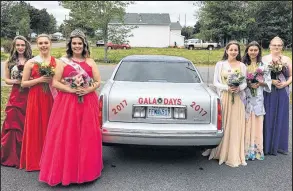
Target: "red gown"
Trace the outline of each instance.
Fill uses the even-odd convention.
[[[19,168],[20,159],[21,145],[22,142],[24,125],[26,109],[27,104],[28,88],[22,88],[22,90],[20,93],[20,85],[14,84],[12,87],[11,93],[5,110],[6,113],[6,117],[3,123],[1,137],[1,164],[5,166],[9,166]]]
[[[24,129],[23,141],[21,150],[20,165],[20,169],[24,169],[27,171],[35,171],[40,169],[39,164],[43,146],[47,130],[47,127],[54,100],[50,90],[46,92],[43,91],[43,84],[40,83],[30,87],[27,104],[26,115]],[[41,77],[38,71],[38,65],[35,64],[32,69],[31,76],[33,79]],[[51,56],[51,60],[50,65],[56,65],[55,58]]]
[[[48,126],[48,130],[44,146],[40,164],[40,169],[39,180],[53,186],[62,183],[62,185],[68,185],[71,183],[81,183],[95,180],[100,176],[103,167],[102,154],[102,137],[98,115],[99,110],[98,105],[98,97],[96,92],[92,92],[83,96],[84,100],[83,103],[78,103],[78,95],[71,93],[67,93],[59,91],[54,103],[50,119]],[[90,66],[84,62],[76,62],[88,73],[90,77],[93,77],[92,70]],[[71,65],[66,65],[63,72],[63,77],[69,77],[69,73],[76,71]]]

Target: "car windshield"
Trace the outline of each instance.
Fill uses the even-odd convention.
[[[119,67],[113,80],[120,81],[145,82],[159,82],[182,83],[199,83],[201,82],[198,74],[190,62],[177,62],[179,63],[173,62],[169,63],[165,62],[141,61],[123,61]]]

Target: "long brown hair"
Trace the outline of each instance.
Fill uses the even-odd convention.
[[[231,45],[237,45],[238,49],[238,54],[236,58],[237,61],[241,61],[241,57],[240,46],[238,42],[236,41],[230,41],[226,46],[224,52],[224,56],[223,54],[222,60],[227,60],[228,58],[228,54],[226,52],[229,48]]]
[[[90,53],[89,44],[84,33],[80,30],[78,29],[74,29],[76,30],[72,31],[70,36],[69,43],[68,41],[66,48],[67,46],[66,55],[67,53],[67,58],[72,58],[73,54],[73,51],[71,45],[72,39],[77,37],[81,39],[83,43],[83,48],[82,55],[84,58],[88,58],[90,57]]]
[[[25,47],[24,56],[26,60],[28,60],[32,58],[32,52],[31,45],[24,36],[19,35],[15,37],[12,43],[12,45],[10,50],[10,54],[8,60],[8,67],[10,71],[12,67],[17,64],[18,60],[18,53],[16,49],[16,40],[23,40],[25,43]]]
[[[257,59],[257,63],[261,62],[262,52],[261,46],[255,41],[251,41],[253,42],[250,42],[247,46],[245,50],[244,57],[243,55],[242,61],[244,64],[249,65],[251,64],[251,60],[248,54],[248,50],[251,46],[255,46],[258,47],[259,51],[259,52],[256,58]]]

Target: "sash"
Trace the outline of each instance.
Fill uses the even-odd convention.
[[[60,60],[74,68],[78,73],[80,73],[85,76],[86,80],[85,78],[86,82],[90,82],[91,78],[88,74],[79,64],[75,63],[71,60],[67,59],[69,58],[63,57],[61,58],[60,59]]]
[[[52,82],[50,83],[49,84],[50,91],[53,97],[54,100],[56,96],[57,96],[58,92],[53,86],[52,86]],[[32,58],[33,61],[34,59],[34,61],[39,63],[43,62],[43,60],[39,55]],[[52,62],[56,62],[55,58],[51,56],[51,58],[50,65]]]

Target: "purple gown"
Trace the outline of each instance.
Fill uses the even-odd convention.
[[[289,90],[288,86],[281,89],[277,89],[272,83],[271,93],[264,92],[264,105],[266,113],[264,120],[264,154],[277,155],[277,152],[284,153],[288,153],[289,128]],[[279,80],[283,81],[287,79],[289,75],[289,69],[284,69]]]

